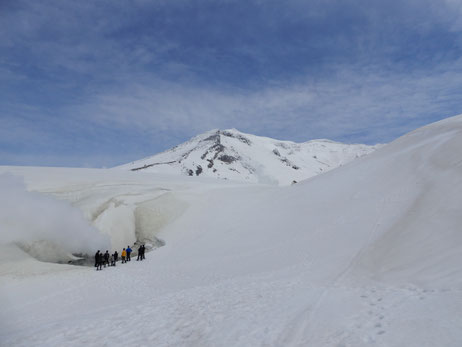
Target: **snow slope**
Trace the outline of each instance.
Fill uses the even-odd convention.
[[[288,185],[295,181],[303,180],[345,164],[357,158],[370,153],[380,146],[370,146],[358,144],[351,145],[333,142],[328,140],[315,140],[303,143],[284,141],[242,133],[235,129],[214,130],[195,137],[187,142],[162,153],[118,167],[127,170],[195,176],[203,176],[256,183]]]
[[[112,171],[81,173],[89,183],[99,175],[120,194],[129,179],[132,183],[126,186],[126,193],[144,194],[143,190],[133,191],[133,183],[170,189],[186,207],[155,234],[166,244],[147,254],[146,262],[133,262],[97,272],[90,268],[37,262],[9,247],[0,263],[1,322],[0,339],[4,345],[24,346],[133,344],[147,346],[460,346],[462,341],[462,268],[460,260],[462,241],[460,206],[462,202],[462,115],[418,129],[369,155],[337,169],[289,187],[228,184],[149,175],[128,172],[122,177]],[[71,200],[79,196],[79,189],[71,190],[71,179],[60,173],[50,175],[49,180],[36,169],[2,168],[25,176],[29,189],[60,191],[64,199]],[[97,198],[101,193],[96,189],[93,193]],[[86,204],[80,199],[79,209]],[[58,183],[58,176],[67,183]]]

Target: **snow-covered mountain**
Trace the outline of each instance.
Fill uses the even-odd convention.
[[[315,140],[303,143],[296,143],[289,141],[283,141],[242,133],[235,129],[227,130],[213,130],[197,136],[186,142],[162,153],[121,166],[116,168],[138,171],[172,174],[181,174],[191,176],[203,176],[256,183],[287,185],[295,181],[300,181],[335,168],[374,151],[378,147],[359,144],[344,144],[326,140]]]

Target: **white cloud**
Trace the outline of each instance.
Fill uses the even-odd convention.
[[[342,139],[354,138],[358,141],[374,142],[387,141],[430,121],[453,115],[452,109],[462,106],[460,99],[453,91],[462,89],[462,60],[453,64],[441,66],[432,71],[421,70],[410,73],[392,73],[377,67],[338,68],[332,77],[312,82],[308,75],[303,82],[299,80],[295,83],[267,86],[258,91],[239,90],[221,87],[214,88],[201,86],[177,84],[160,80],[144,83],[132,84],[128,81],[122,88],[103,93],[79,111],[92,116],[93,120],[103,125],[121,127],[128,129],[142,129],[153,134],[167,132],[192,135],[214,128],[235,127],[246,131],[294,139],[301,141],[319,137]]]
[[[48,160],[61,154],[52,151],[64,148],[69,152],[62,157],[82,156],[76,163],[86,162],[85,158],[97,159],[108,154],[98,144],[106,138],[104,132],[121,134],[121,139],[152,138],[152,151],[162,150],[208,129],[234,127],[251,133],[298,141],[322,137],[336,140],[373,143],[388,141],[423,124],[461,112],[462,104],[457,91],[462,90],[462,61],[455,61],[443,51],[421,57],[419,47],[401,64],[386,60],[403,48],[401,40],[395,40],[395,29],[410,28],[419,36],[433,28],[433,23],[458,30],[456,18],[461,9],[460,1],[446,0],[433,4],[431,14],[416,1],[384,3],[360,1],[341,5],[330,1],[305,2],[294,0],[283,6],[269,6],[263,1],[250,2],[257,17],[248,16],[242,25],[241,38],[226,32],[238,22],[216,26],[218,35],[209,37],[212,43],[203,47],[200,40],[184,49],[181,44],[194,41],[194,35],[186,35],[174,25],[182,19],[165,20],[165,34],[137,25],[141,14],[149,13],[145,20],[154,20],[158,14],[174,16],[182,6],[168,1],[132,1],[132,6],[107,0],[95,3],[48,0],[28,4],[19,1],[13,10],[0,13],[0,51],[8,53],[0,62],[1,81],[8,87],[0,88],[3,96],[0,134],[5,146],[2,157],[8,152],[30,158],[13,147],[22,142],[44,147]],[[300,48],[325,46],[335,51],[332,56],[320,49],[313,63],[296,60]],[[314,20],[313,31],[286,45],[284,33],[289,39],[301,31],[278,32],[283,29],[307,29],[304,23]],[[337,44],[348,54],[350,42],[354,47],[356,65],[338,57]],[[246,69],[239,69],[249,61],[262,71],[246,79]],[[216,40],[222,33],[236,41],[216,47]],[[355,31],[356,18],[366,21],[360,29],[369,28],[371,32]],[[139,153],[132,143],[127,143],[126,153]],[[350,11],[344,17],[338,13],[340,7]],[[343,36],[341,24],[353,37]],[[412,9],[421,9],[412,17]],[[336,16],[344,23],[334,23]],[[221,66],[228,70],[221,76]],[[284,7],[283,14],[274,11]],[[288,64],[295,60],[296,68]],[[232,77],[233,69],[240,70]],[[285,76],[284,68],[291,71]],[[409,69],[399,71],[404,65]],[[214,79],[214,74],[224,77]],[[387,36],[383,43],[381,35]]]

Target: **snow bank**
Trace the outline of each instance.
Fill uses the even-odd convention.
[[[146,191],[133,192],[129,194],[122,195],[115,193],[105,202],[92,208],[93,213],[92,222],[95,227],[110,238],[111,246],[112,250],[120,250],[128,245],[132,245],[137,242],[148,243],[154,246],[160,246],[164,243],[156,237],[157,233],[165,226],[183,213],[187,206],[186,203],[176,198],[175,193],[168,192],[166,193],[159,190],[150,191],[148,188]],[[91,193],[97,195],[96,190]],[[90,208],[87,204],[86,209]]]
[[[183,213],[188,205],[180,198],[178,193],[193,186],[202,186],[213,187],[217,181],[213,179],[205,179],[206,185],[200,177],[193,182],[187,177],[174,178],[157,175],[100,169],[79,169],[57,168],[0,167],[1,175],[15,181],[14,186],[3,180],[5,185],[10,187],[11,194],[5,190],[5,194],[11,195],[17,200],[26,201],[34,196],[39,202],[35,205],[41,204],[40,208],[49,210],[52,203],[63,206],[74,213],[78,214],[79,224],[70,220],[64,222],[72,225],[65,228],[60,225],[60,229],[76,230],[74,238],[87,240],[88,244],[72,247],[72,252],[93,254],[98,249],[119,250],[140,241],[154,247],[160,246],[164,243],[156,237],[157,233]],[[30,230],[29,233],[22,231],[13,237],[11,242],[21,243],[21,247],[37,259],[62,262],[73,259],[68,249],[57,242],[62,237],[71,242],[72,238],[60,235],[54,238],[52,228],[46,226],[40,229],[51,231],[37,231],[36,228],[22,227],[21,230]],[[6,215],[11,214],[11,219],[16,221],[20,209],[10,206],[11,211],[3,210],[1,225],[7,222]],[[56,208],[56,216],[47,217],[52,224],[68,218],[66,213]],[[13,199],[3,195],[4,204]],[[30,216],[29,220],[34,217],[34,213],[27,212]],[[101,237],[106,241],[102,243],[98,241]],[[20,203],[26,207],[31,204]],[[4,232],[5,237],[12,234]],[[28,184],[25,188],[23,180]],[[89,235],[88,228],[92,230]],[[82,222],[86,227],[81,227]],[[220,185],[226,184],[220,181]]]
[[[179,217],[187,209],[187,204],[183,201],[177,198],[174,193],[166,193],[152,200],[145,201],[137,205],[134,213],[136,224],[135,234],[138,241],[146,243],[146,242],[162,244],[162,241],[156,239],[156,235],[167,225]]]

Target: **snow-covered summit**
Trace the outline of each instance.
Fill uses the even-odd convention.
[[[213,130],[197,136],[186,142],[162,153],[117,167],[117,168],[138,171],[195,176],[203,176],[255,183],[265,183],[285,185],[311,177],[328,171],[374,151],[377,147],[359,144],[344,144],[326,140],[314,140],[302,143],[280,140],[243,133],[235,129]]]

